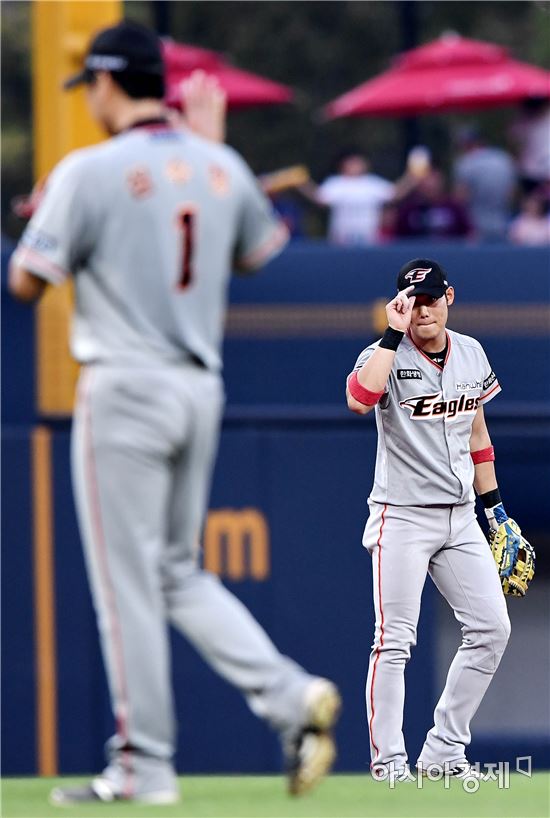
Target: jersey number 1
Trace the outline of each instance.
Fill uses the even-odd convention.
[[[181,232],[182,243],[181,268],[178,283],[178,289],[182,290],[188,288],[192,283],[194,276],[193,260],[194,240],[196,210],[190,207],[184,207],[178,213],[178,227]]]

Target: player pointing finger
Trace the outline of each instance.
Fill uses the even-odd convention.
[[[414,285],[411,285],[398,293],[397,296],[388,303],[386,307],[386,312],[389,326],[399,331],[406,332],[409,328],[412,316],[412,311],[416,298],[409,295],[410,291],[414,289]]]
[[[374,410],[379,434],[374,483],[369,499],[369,515],[362,542],[373,558],[373,582],[376,628],[368,675],[366,694],[373,776],[406,781],[410,775],[402,727],[405,690],[404,669],[414,645],[425,577],[428,572],[462,624],[463,642],[451,665],[445,687],[417,763],[420,773],[432,764],[449,775],[479,777],[464,755],[471,738],[469,726],[505,650],[510,628],[503,592],[524,595],[534,572],[534,553],[502,506],[494,468],[494,452],[484,418],[483,405],[501,392],[498,381],[478,340],[446,329],[448,311],[455,297],[443,268],[432,259],[414,259],[403,266],[397,278],[398,294],[386,307],[389,326],[380,339],[362,351],[347,382],[348,407],[361,415]],[[495,560],[475,517],[474,490],[480,496],[493,532],[491,539]]]

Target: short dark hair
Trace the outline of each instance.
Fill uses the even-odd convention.
[[[139,72],[121,71],[123,72],[109,72],[115,84],[119,86],[131,99],[144,99],[148,98],[163,99],[165,94],[165,83],[163,75]]]
[[[358,145],[352,144],[348,144],[337,151],[333,156],[331,164],[331,169],[333,173],[338,173],[339,170],[343,162],[348,159],[354,157],[360,157],[368,161],[368,158],[365,151]]]

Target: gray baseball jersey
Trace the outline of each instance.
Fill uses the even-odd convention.
[[[428,572],[462,626],[463,642],[449,670],[447,682],[435,710],[433,722],[417,762],[425,767],[432,764],[452,767],[465,762],[465,750],[470,741],[470,723],[497,668],[509,636],[510,626],[499,578],[488,544],[475,518],[473,485],[474,469],[470,452],[471,429],[476,410],[501,390],[481,345],[472,338],[447,330],[447,354],[441,366],[417,348],[409,334],[405,336],[398,347],[385,392],[375,409],[378,432],[378,445],[374,484],[369,500],[369,515],[362,540],[373,559],[373,590],[376,619],[375,637],[367,675],[366,700],[373,774],[378,778],[405,773],[408,758],[402,729],[405,694],[404,670],[415,642],[422,592]],[[377,348],[379,341],[366,348],[359,357],[354,370],[359,370]]]
[[[398,348],[384,395],[375,408],[378,437],[378,443],[374,483],[370,498],[376,502],[400,505],[453,504],[474,500],[473,483],[474,469],[470,454],[469,442],[472,423],[478,407],[493,398],[501,389],[481,345],[473,338],[447,330],[447,357],[443,368],[417,348],[409,335],[405,336]],[[378,345],[377,341],[359,355],[354,370],[359,371]]]
[[[82,366],[72,431],[72,474],[77,511],[116,722],[116,734],[109,744],[109,764],[104,774],[116,792],[128,797],[162,792],[172,799],[176,790],[173,762],[176,723],[173,705],[167,620],[185,636],[217,672],[241,690],[251,707],[285,735],[295,736],[307,715],[305,694],[313,677],[280,653],[243,605],[199,565],[199,546],[223,409],[220,351],[227,285],[233,259],[246,269],[261,265],[285,244],[287,231],[276,218],[247,166],[233,151],[160,124],[137,127],[101,145],[73,153],[52,172],[45,198],[16,250],[19,264],[56,285],[73,272],[77,297],[72,350]]]
[[[48,181],[45,197],[22,237],[16,260],[28,270],[54,284],[62,283],[71,272],[74,276],[76,300],[71,351],[79,362],[108,362],[124,364],[165,361],[175,363],[191,355],[213,370],[219,370],[227,284],[233,261],[244,269],[260,266],[287,241],[287,230],[274,216],[269,201],[262,194],[249,168],[230,147],[209,143],[185,131],[158,125],[137,127],[99,145],[73,152],[56,167]]]

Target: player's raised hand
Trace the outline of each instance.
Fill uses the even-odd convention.
[[[395,298],[386,305],[386,310],[389,326],[396,330],[403,332],[407,331],[410,325],[412,316],[412,311],[415,301],[415,296],[409,296],[408,293],[414,288],[414,284],[399,292]]]
[[[223,143],[225,139],[227,100],[227,94],[221,87],[216,77],[208,74],[201,70],[196,70],[181,84],[182,104],[186,123],[190,129],[200,136],[214,142]]]

